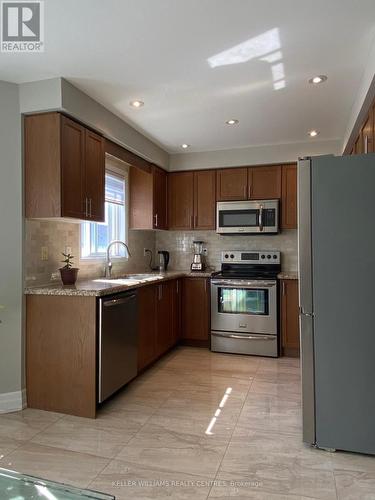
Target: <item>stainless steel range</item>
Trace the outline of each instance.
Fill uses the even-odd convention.
[[[211,280],[211,351],[278,357],[279,352],[278,327],[277,276],[281,269],[280,252],[276,251],[248,251],[223,251],[221,257],[221,272],[213,276]]]

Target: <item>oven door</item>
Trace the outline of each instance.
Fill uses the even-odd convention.
[[[271,280],[264,281],[258,280],[212,279],[211,282],[211,329],[215,331],[230,332],[248,333],[268,335],[277,335],[277,280]]]
[[[235,202],[217,202],[217,233],[221,234],[248,233],[278,233],[278,200],[265,200],[261,201]]]

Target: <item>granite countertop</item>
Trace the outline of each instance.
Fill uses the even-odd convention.
[[[27,287],[24,292],[27,295],[51,295],[74,296],[103,296],[141,287],[146,285],[153,284],[181,277],[210,277],[214,271],[201,272],[181,271],[169,271],[162,273],[129,273],[125,276],[111,279],[99,278],[88,280],[77,281],[76,285],[68,286],[64,286],[59,282],[38,286]],[[126,279],[127,275],[135,276],[138,274],[147,274],[151,277],[140,279],[135,278]]]
[[[298,272],[296,271],[286,271],[278,274],[278,279],[289,280],[298,280]]]

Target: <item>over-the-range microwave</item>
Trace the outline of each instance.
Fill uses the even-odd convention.
[[[250,201],[241,201],[217,202],[217,233],[222,234],[276,234],[279,230],[279,200],[254,200]]]

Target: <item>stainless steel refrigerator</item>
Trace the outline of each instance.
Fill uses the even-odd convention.
[[[303,159],[298,162],[298,223],[299,269],[303,423],[303,440],[322,448],[352,451],[375,455],[375,154],[339,157],[325,156]]]

